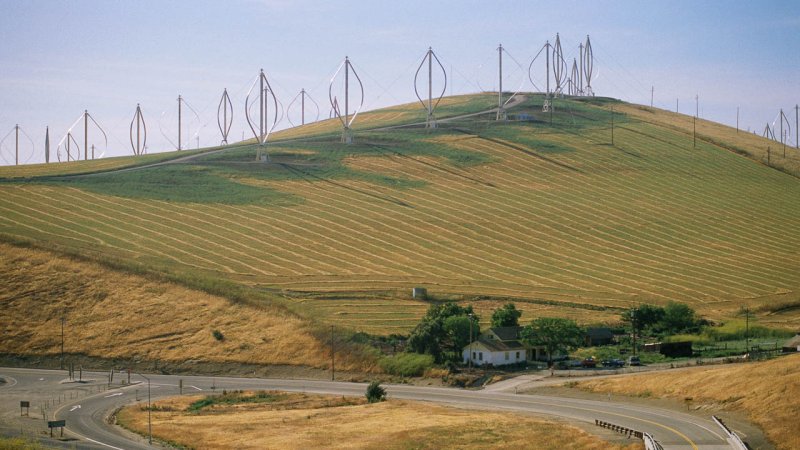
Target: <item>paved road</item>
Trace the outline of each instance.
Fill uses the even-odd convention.
[[[147,382],[141,375],[132,374],[129,386],[114,385],[106,390],[108,373],[84,373],[83,377],[94,381],[82,384],[65,382],[66,372],[32,369],[0,368],[0,376],[9,382],[0,386],[0,420],[6,431],[36,423],[41,430],[45,430],[38,406],[49,399],[59,398],[59,403],[46,411],[49,418],[65,419],[67,423],[66,433],[78,439],[68,445],[91,449],[151,449],[146,440],[107,423],[105,418],[118,407],[147,400]],[[403,399],[432,402],[460,407],[517,411],[561,417],[574,421],[592,423],[598,419],[650,433],[667,449],[721,450],[729,448],[714,422],[679,412],[612,401],[593,401],[537,395],[517,395],[513,393],[493,391],[480,391],[400,385],[386,385],[389,397]],[[152,399],[178,394],[179,380],[183,380],[184,393],[208,392],[237,389],[266,389],[360,396],[365,392],[366,384],[338,382],[220,377],[149,375]],[[31,418],[19,418],[19,400],[31,400]],[[128,380],[126,376],[116,373],[114,383]]]

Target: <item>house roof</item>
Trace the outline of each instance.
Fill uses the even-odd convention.
[[[506,351],[511,351],[524,350],[527,348],[517,341],[508,341],[492,340],[484,338],[480,338],[473,344],[478,344],[484,347],[488,350],[493,352]],[[464,348],[469,350],[469,344]]]
[[[519,339],[519,333],[522,327],[518,326],[512,326],[508,327],[495,327],[490,329],[491,332],[497,336],[499,340],[504,341],[513,341]]]
[[[589,328],[586,330],[586,334],[589,338],[594,340],[599,339],[612,339],[614,335],[610,328],[596,327],[598,328]]]
[[[793,347],[797,347],[800,346],[800,334],[798,334],[784,343],[783,346],[785,348]]]

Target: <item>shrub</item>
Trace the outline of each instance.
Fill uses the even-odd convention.
[[[412,353],[400,353],[393,356],[388,356],[381,359],[379,364],[383,371],[389,374],[403,376],[420,376],[429,368],[433,365],[434,359],[432,355]]]
[[[222,341],[224,340],[224,336],[222,332],[216,329],[212,331],[212,333],[213,337],[218,341]]]
[[[381,386],[379,381],[372,381],[367,388],[365,395],[369,403],[381,402],[385,400],[387,395],[385,389]]]

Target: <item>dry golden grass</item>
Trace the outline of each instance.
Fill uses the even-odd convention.
[[[624,445],[613,444],[570,426],[510,413],[459,410],[431,404],[391,400],[384,403],[337,406],[336,398],[290,393],[284,402],[291,402],[293,410],[280,405],[258,404],[242,408],[235,406],[217,406],[197,414],[186,412],[188,405],[202,397],[198,396],[167,399],[156,403],[155,407],[170,411],[152,411],[152,428],[155,436],[196,449],[297,449],[320,448],[374,449],[427,449],[450,448],[479,449],[487,448],[504,449],[526,448],[559,450],[564,448],[564,436],[570,436],[569,449],[642,449],[642,444]],[[142,433],[147,431],[147,410],[138,406],[124,408],[118,415],[119,421],[127,427]]]
[[[0,244],[0,330],[4,338],[0,341],[0,352],[15,354],[56,354],[60,352],[60,321],[63,313],[66,319],[66,352],[104,358],[126,358],[179,362],[189,360],[267,364],[307,365],[326,368],[329,358],[326,345],[312,337],[308,322],[277,308],[263,308],[234,304],[223,298],[175,285],[112,271],[99,265],[78,261],[46,252]],[[343,369],[368,369],[342,355],[337,360],[337,366]],[[225,340],[217,341],[212,334],[213,329],[222,332]]]
[[[682,400],[692,396],[694,406],[701,407],[705,404],[730,410],[736,410],[746,412],[753,422],[762,428],[769,439],[780,449],[800,449],[800,438],[797,433],[800,408],[800,353],[767,361],[744,364],[683,369],[673,371],[635,375],[580,382],[576,386],[593,392],[612,393],[627,395],[645,395]]]
[[[784,158],[784,147],[779,140],[774,140],[763,137],[763,127],[755,132],[744,130],[737,131],[732,127],[718,123],[700,119],[693,125],[693,119],[691,115],[680,114],[664,110],[652,109],[645,106],[630,104],[623,104],[618,107],[619,111],[647,122],[655,122],[663,126],[681,130],[691,137],[695,125],[698,139],[720,144],[723,148],[740,150],[746,152],[749,157],[763,163],[767,163],[767,150],[770,150],[769,165],[796,175],[800,175],[800,152],[795,147],[787,145]]]

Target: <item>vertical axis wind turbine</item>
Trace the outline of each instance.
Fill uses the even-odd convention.
[[[532,84],[537,90],[540,89],[536,84],[533,77],[533,66],[543,51],[546,57],[546,71],[545,69],[546,78],[545,99],[543,103],[542,112],[549,112],[551,107],[550,94],[550,53],[552,46],[547,39],[545,44],[540,49],[531,61],[528,68],[528,77]]]
[[[162,112],[161,119],[158,123],[159,127],[159,130],[164,138],[169,142],[179,151],[189,147],[189,144],[185,148],[182,144],[183,141],[182,136],[183,112],[181,107],[185,105],[194,115],[198,123],[198,129],[194,136],[199,136],[200,126],[201,121],[199,115],[195,109],[179,94],[177,101],[178,101],[178,111],[177,120],[178,124],[177,137],[177,144],[169,138],[162,125],[162,121],[166,115],[167,111]]]
[[[553,72],[556,85],[554,92],[554,97],[557,97],[558,95],[563,93],[564,84],[565,80],[564,77],[567,65],[563,57],[563,53],[559,34],[557,33],[555,44],[553,48]]]
[[[233,116],[233,105],[225,87],[218,106],[218,125],[222,138],[221,145],[228,145],[228,136],[232,126]]]
[[[584,47],[583,59],[583,77],[586,82],[585,91],[585,95],[590,96],[594,96],[594,94],[591,85],[591,80],[593,73],[593,53],[589,36],[588,34],[586,38],[586,43]]]
[[[287,107],[287,119],[293,128],[296,126],[291,120],[289,112],[293,104],[300,98],[301,116],[301,121],[300,126],[305,125],[305,102],[307,98],[312,102],[316,109],[316,116],[313,122],[319,121],[320,109],[318,103],[308,94],[303,87],[300,92],[294,97]]]
[[[137,104],[136,111],[131,123],[129,136],[131,145],[134,155],[138,156],[146,153],[146,145],[147,133],[146,126],[141,109],[139,104]],[[134,144],[134,131],[135,129],[136,139]]]
[[[507,120],[507,114],[505,107],[519,92],[522,88],[524,84],[524,70],[517,60],[499,43],[498,50],[498,64],[499,62],[498,71],[499,78],[498,93],[498,108],[496,118],[496,120]],[[502,85],[503,79],[503,55],[504,53],[517,65],[523,74],[519,86],[504,102],[503,99],[503,89]]]
[[[76,161],[80,159],[80,146],[75,139],[72,133],[73,128],[82,120],[84,124],[84,160],[88,160],[90,139],[88,133],[90,121],[104,137],[104,150],[99,157],[103,158],[108,145],[108,139],[105,131],[88,111],[89,110],[85,110],[68,129],[66,133],[59,142],[57,148],[57,159],[61,162],[61,147],[63,145],[67,154],[66,159],[67,162],[71,160]],[[72,157],[72,153],[71,149],[72,143],[77,148],[76,157]],[[96,146],[92,145],[91,159],[95,159],[94,148]]]
[[[447,76],[446,71],[442,64],[430,46],[429,49],[423,58],[415,74],[414,81],[414,89],[417,97],[427,111],[426,124],[426,128],[436,128],[436,122],[433,112],[440,102],[446,92],[447,82]],[[433,99],[433,60],[435,60],[441,70],[444,80],[442,90],[434,104]],[[427,105],[420,95],[417,84],[420,71],[422,70],[426,60],[428,64],[428,98]]]
[[[247,94],[245,101],[245,116],[249,126],[254,135],[259,146],[257,153],[257,161],[269,162],[269,155],[266,153],[265,148],[269,135],[273,132],[279,120],[278,101],[262,68],[259,74],[254,81]],[[253,121],[250,115],[250,96],[257,83],[259,87],[259,112],[258,129],[253,125]],[[270,99],[273,106],[273,117],[271,123],[269,119],[269,107]]]
[[[364,98],[364,90],[363,85],[357,73],[353,68],[347,55],[344,60],[337,69],[330,81],[329,88],[329,100],[334,112],[343,125],[342,142],[348,144],[352,143],[352,135],[351,126],[363,106]],[[349,75],[351,71],[355,77],[360,89],[360,101],[359,105],[353,113],[352,117],[350,117],[349,110]],[[337,76],[344,68],[344,116],[342,116],[337,99],[333,94],[333,86]]]
[[[30,151],[24,159],[22,163],[25,164],[31,159],[35,151],[35,144],[28,134],[17,124],[7,134],[0,142],[0,150],[6,139],[7,139],[14,133],[15,150],[14,151],[14,165],[20,165],[20,159],[19,152],[20,148],[20,132],[22,132],[23,136],[27,139],[31,147]],[[4,156],[2,158],[6,163],[11,164]],[[0,152],[0,156],[2,156],[2,152]]]

